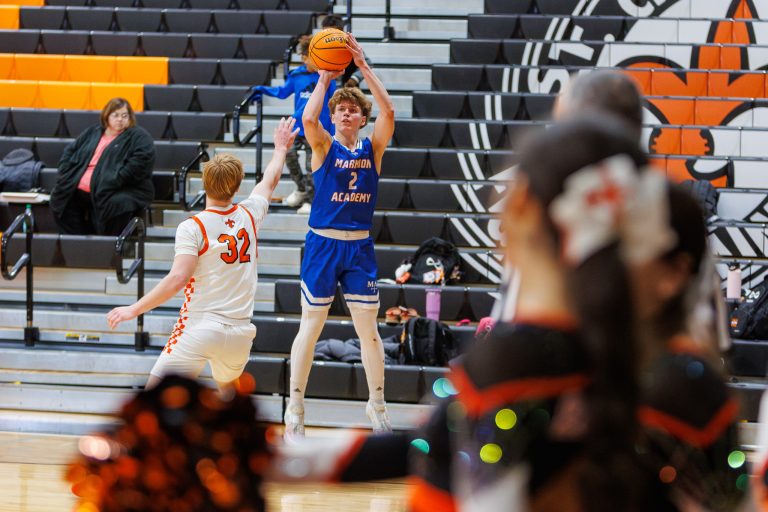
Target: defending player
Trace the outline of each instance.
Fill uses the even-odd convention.
[[[304,394],[314,354],[314,346],[324,325],[338,283],[340,283],[358,336],[361,340],[362,358],[369,390],[369,400],[365,410],[376,432],[392,430],[384,403],[384,352],[377,325],[379,302],[377,283],[377,268],[372,240],[369,234],[375,205],[382,156],[394,132],[394,106],[384,86],[365,60],[362,49],[353,36],[349,34],[347,46],[367,83],[379,109],[372,136],[361,140],[358,134],[370,117],[371,103],[358,88],[338,89],[329,102],[332,121],[336,129],[335,136],[331,136],[318,120],[326,90],[340,73],[320,70],[320,79],[307,104],[302,118],[306,137],[312,148],[312,166],[316,192],[309,220],[310,230],[307,234],[301,269],[302,315],[300,327],[291,351],[290,401],[285,415],[286,437],[302,436],[304,432]]]
[[[242,162],[229,155],[217,155],[205,165],[202,178],[206,196],[206,209],[181,223],[176,233],[174,262],[170,271],[151,292],[132,305],[113,309],[106,317],[112,330],[121,322],[132,319],[162,304],[174,296],[183,288],[185,299],[172,334],[151,371],[146,387],[154,387],[164,375],[173,373],[195,378],[209,361],[213,377],[223,394],[229,394],[232,384],[241,374],[247,362],[255,332],[251,319],[257,283],[257,231],[267,213],[270,198],[280,178],[287,153],[298,131],[293,129],[295,119],[281,120],[274,134],[274,151],[261,182],[255,186],[248,198],[236,205],[232,201],[244,177]]]

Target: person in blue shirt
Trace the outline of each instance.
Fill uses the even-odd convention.
[[[284,85],[275,87],[265,86],[257,86],[252,89],[265,95],[285,99],[292,95],[294,96],[294,111],[293,116],[296,120],[296,126],[300,130],[286,157],[286,163],[292,179],[298,188],[285,199],[285,204],[291,207],[300,207],[299,213],[308,214],[311,209],[310,205],[314,196],[314,183],[310,169],[312,154],[311,146],[305,137],[302,121],[302,116],[306,105],[319,79],[319,75],[308,56],[310,36],[302,36],[299,41],[299,48],[304,64],[288,73]],[[319,119],[324,129],[333,135],[334,129],[327,104],[336,89],[335,81],[327,90],[323,107],[320,113]],[[304,149],[306,153],[305,167],[306,174],[302,173],[298,153],[299,149]]]
[[[372,104],[358,88],[341,88],[335,92],[328,103],[335,128],[335,136],[319,121],[327,93],[341,72],[319,71],[320,78],[305,108],[302,119],[306,138],[312,149],[312,173],[316,188],[301,266],[302,319],[291,350],[290,400],[285,415],[285,437],[289,439],[304,436],[304,393],[312,364],[315,344],[322,330],[338,284],[340,284],[360,342],[369,395],[366,411],[375,432],[392,430],[384,400],[384,353],[377,320],[379,305],[377,282],[377,267],[372,239],[370,235],[383,154],[394,132],[394,105],[386,89],[365,59],[363,50],[350,33],[347,38],[347,47],[366,81],[378,107],[378,113],[371,136],[361,139],[360,132],[370,118]]]

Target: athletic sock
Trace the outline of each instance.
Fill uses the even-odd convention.
[[[303,307],[300,326],[291,348],[290,369],[290,395],[289,408],[304,408],[304,396],[309,375],[314,357],[314,347],[323,328],[328,314],[328,310],[308,310]]]
[[[355,329],[361,343],[361,355],[369,391],[369,399],[378,403],[384,403],[384,353],[383,344],[378,331],[377,309],[350,308]]]

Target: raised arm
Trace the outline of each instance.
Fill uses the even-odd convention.
[[[282,174],[282,170],[284,165],[287,152],[291,146],[300,128],[294,128],[295,120],[292,116],[287,119],[282,117],[274,132],[274,148],[272,158],[264,171],[263,178],[252,190],[251,195],[259,195],[265,198],[269,202]]]
[[[326,93],[331,84],[342,72],[331,72],[323,70],[319,70],[319,79],[304,109],[302,120],[304,128],[304,134],[312,149],[312,168],[316,169],[321,166],[330,148],[332,141],[332,137],[324,128],[319,118],[322,110],[325,99]]]
[[[363,50],[352,34],[348,34],[347,46],[353,56],[354,61],[367,84],[372,94],[378,108],[378,112],[371,140],[376,161],[377,171],[381,172],[381,162],[382,156],[391,139],[394,132],[395,114],[394,105],[384,85],[375,74],[365,57]]]

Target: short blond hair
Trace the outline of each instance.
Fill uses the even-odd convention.
[[[208,197],[217,201],[230,201],[237,192],[244,177],[244,171],[242,163],[238,158],[228,154],[218,154],[204,165],[202,177],[203,187]]]
[[[328,103],[331,114],[335,113],[335,109],[343,100],[357,104],[361,110],[362,115],[365,116],[367,121],[370,116],[372,107],[372,103],[357,87],[344,87],[336,90]]]

